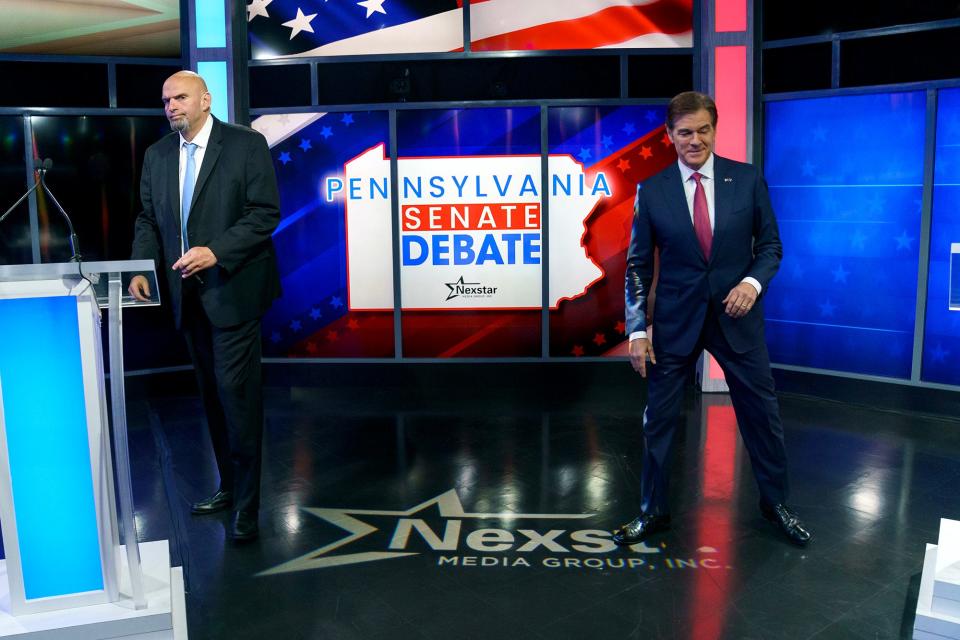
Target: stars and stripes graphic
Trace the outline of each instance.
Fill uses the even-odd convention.
[[[316,187],[322,176],[342,171],[343,164],[368,148],[385,143],[388,138],[387,112],[266,114],[253,121],[252,126],[266,136],[274,160],[281,197],[281,221],[274,235],[284,294],[272,307],[263,319],[264,354],[269,357],[345,358],[350,357],[389,358],[394,356],[393,312],[353,312],[347,308],[347,288],[343,202],[327,202]]]
[[[246,7],[252,55],[254,59],[267,59],[312,56],[391,54],[462,51],[464,47],[464,11],[470,11],[471,49],[477,51],[585,49],[606,48],[672,48],[692,46],[693,0],[580,0],[576,2],[556,0],[473,0],[466,9],[462,0],[252,0]]]
[[[391,54],[452,51],[463,47],[463,0],[253,0],[247,6],[248,29],[253,59],[262,59],[313,56]]]
[[[579,0],[575,2],[552,0],[479,0],[470,4],[471,34],[471,48],[475,51],[586,49],[605,48],[671,48],[692,46],[692,0]]]

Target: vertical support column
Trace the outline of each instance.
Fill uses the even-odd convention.
[[[136,610],[146,609],[147,603],[143,582],[143,576],[134,511],[126,419],[122,327],[122,282],[120,273],[110,273],[108,282],[109,302],[109,322],[108,335],[111,378],[110,383],[112,407],[112,426],[116,471],[116,486],[118,490],[124,543],[128,566],[132,599]]]
[[[182,32],[186,36],[187,66],[205,78],[213,99],[210,112],[222,121],[249,124],[249,105],[246,56],[237,54],[245,50],[246,30],[246,16],[245,3],[238,3],[227,0],[184,0],[182,17],[187,27]]]
[[[541,179],[541,232],[542,242],[541,246],[542,292],[541,325],[541,356],[546,359],[550,357],[550,306],[551,302],[550,281],[550,252],[551,248],[549,240],[550,216],[549,180],[550,180],[548,135],[549,128],[548,121],[548,107],[541,105],[540,109]]]
[[[402,252],[400,234],[399,176],[397,123],[398,113],[396,109],[390,109],[389,114],[390,176],[391,191],[390,195],[391,203],[391,229],[393,253],[394,311],[394,341],[395,347],[394,358],[398,360],[403,358],[402,307],[402,272],[401,268]]]
[[[920,249],[915,312],[915,330],[913,344],[913,355],[911,371],[911,381],[920,383],[922,374],[922,359],[924,343],[932,225],[933,194],[935,178],[938,90],[929,88],[926,93],[926,129],[927,133],[925,143],[923,185],[921,211]]]
[[[701,43],[701,89],[714,97],[720,114],[717,131],[716,154],[746,163],[752,157],[754,112],[753,28],[754,0],[703,0],[700,25]],[[704,352],[698,367],[698,379],[703,392],[728,392],[722,372],[712,357]]]
[[[26,183],[29,188],[38,180],[34,169],[34,156],[32,123],[30,115],[23,115],[23,128],[26,171]],[[32,193],[28,199],[32,262],[38,265],[41,261],[39,234],[39,220],[36,193]]]

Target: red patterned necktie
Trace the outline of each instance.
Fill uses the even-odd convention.
[[[692,177],[696,182],[696,188],[694,196],[693,211],[693,222],[695,234],[703,252],[705,258],[709,261],[712,242],[712,231],[710,223],[708,208],[704,187],[701,182],[702,175],[697,172],[693,172]]]

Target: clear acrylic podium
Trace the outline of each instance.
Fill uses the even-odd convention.
[[[137,544],[127,439],[123,368],[122,307],[160,304],[153,262],[143,260],[100,262],[0,266],[0,509],[10,607],[8,612],[0,611],[0,636],[28,637],[35,631],[38,638],[131,637],[171,630],[177,579],[182,602],[182,575],[171,575],[166,541]],[[150,546],[151,558],[158,553],[167,560],[166,601],[156,579],[145,575],[140,551]],[[148,278],[153,299],[149,302],[136,301],[125,292],[130,278],[138,273]],[[111,403],[108,415],[100,308],[107,308]],[[63,635],[50,629],[58,618],[66,621]]]

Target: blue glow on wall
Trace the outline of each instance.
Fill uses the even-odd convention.
[[[938,96],[935,167],[934,173],[933,206],[921,378],[925,381],[960,385],[960,310],[950,310],[951,286],[955,295],[960,296],[960,259],[952,251],[952,245],[960,242],[960,89],[940,90]]]
[[[764,296],[767,336],[772,361],[776,363],[906,379],[911,376],[919,253],[926,101],[924,91],[769,102],[766,106],[764,167],[785,250],[781,270]]]
[[[219,48],[226,47],[226,28],[225,5],[224,0],[195,0],[195,7],[197,48]]]
[[[97,528],[84,395],[76,298],[68,296],[54,297],[0,300],[0,336],[5,336],[0,355],[0,379],[15,512],[26,600],[104,589]]]
[[[208,89],[212,97],[211,113],[223,122],[229,122],[229,100],[226,62],[220,61],[197,62],[197,73],[203,77],[207,84]]]

